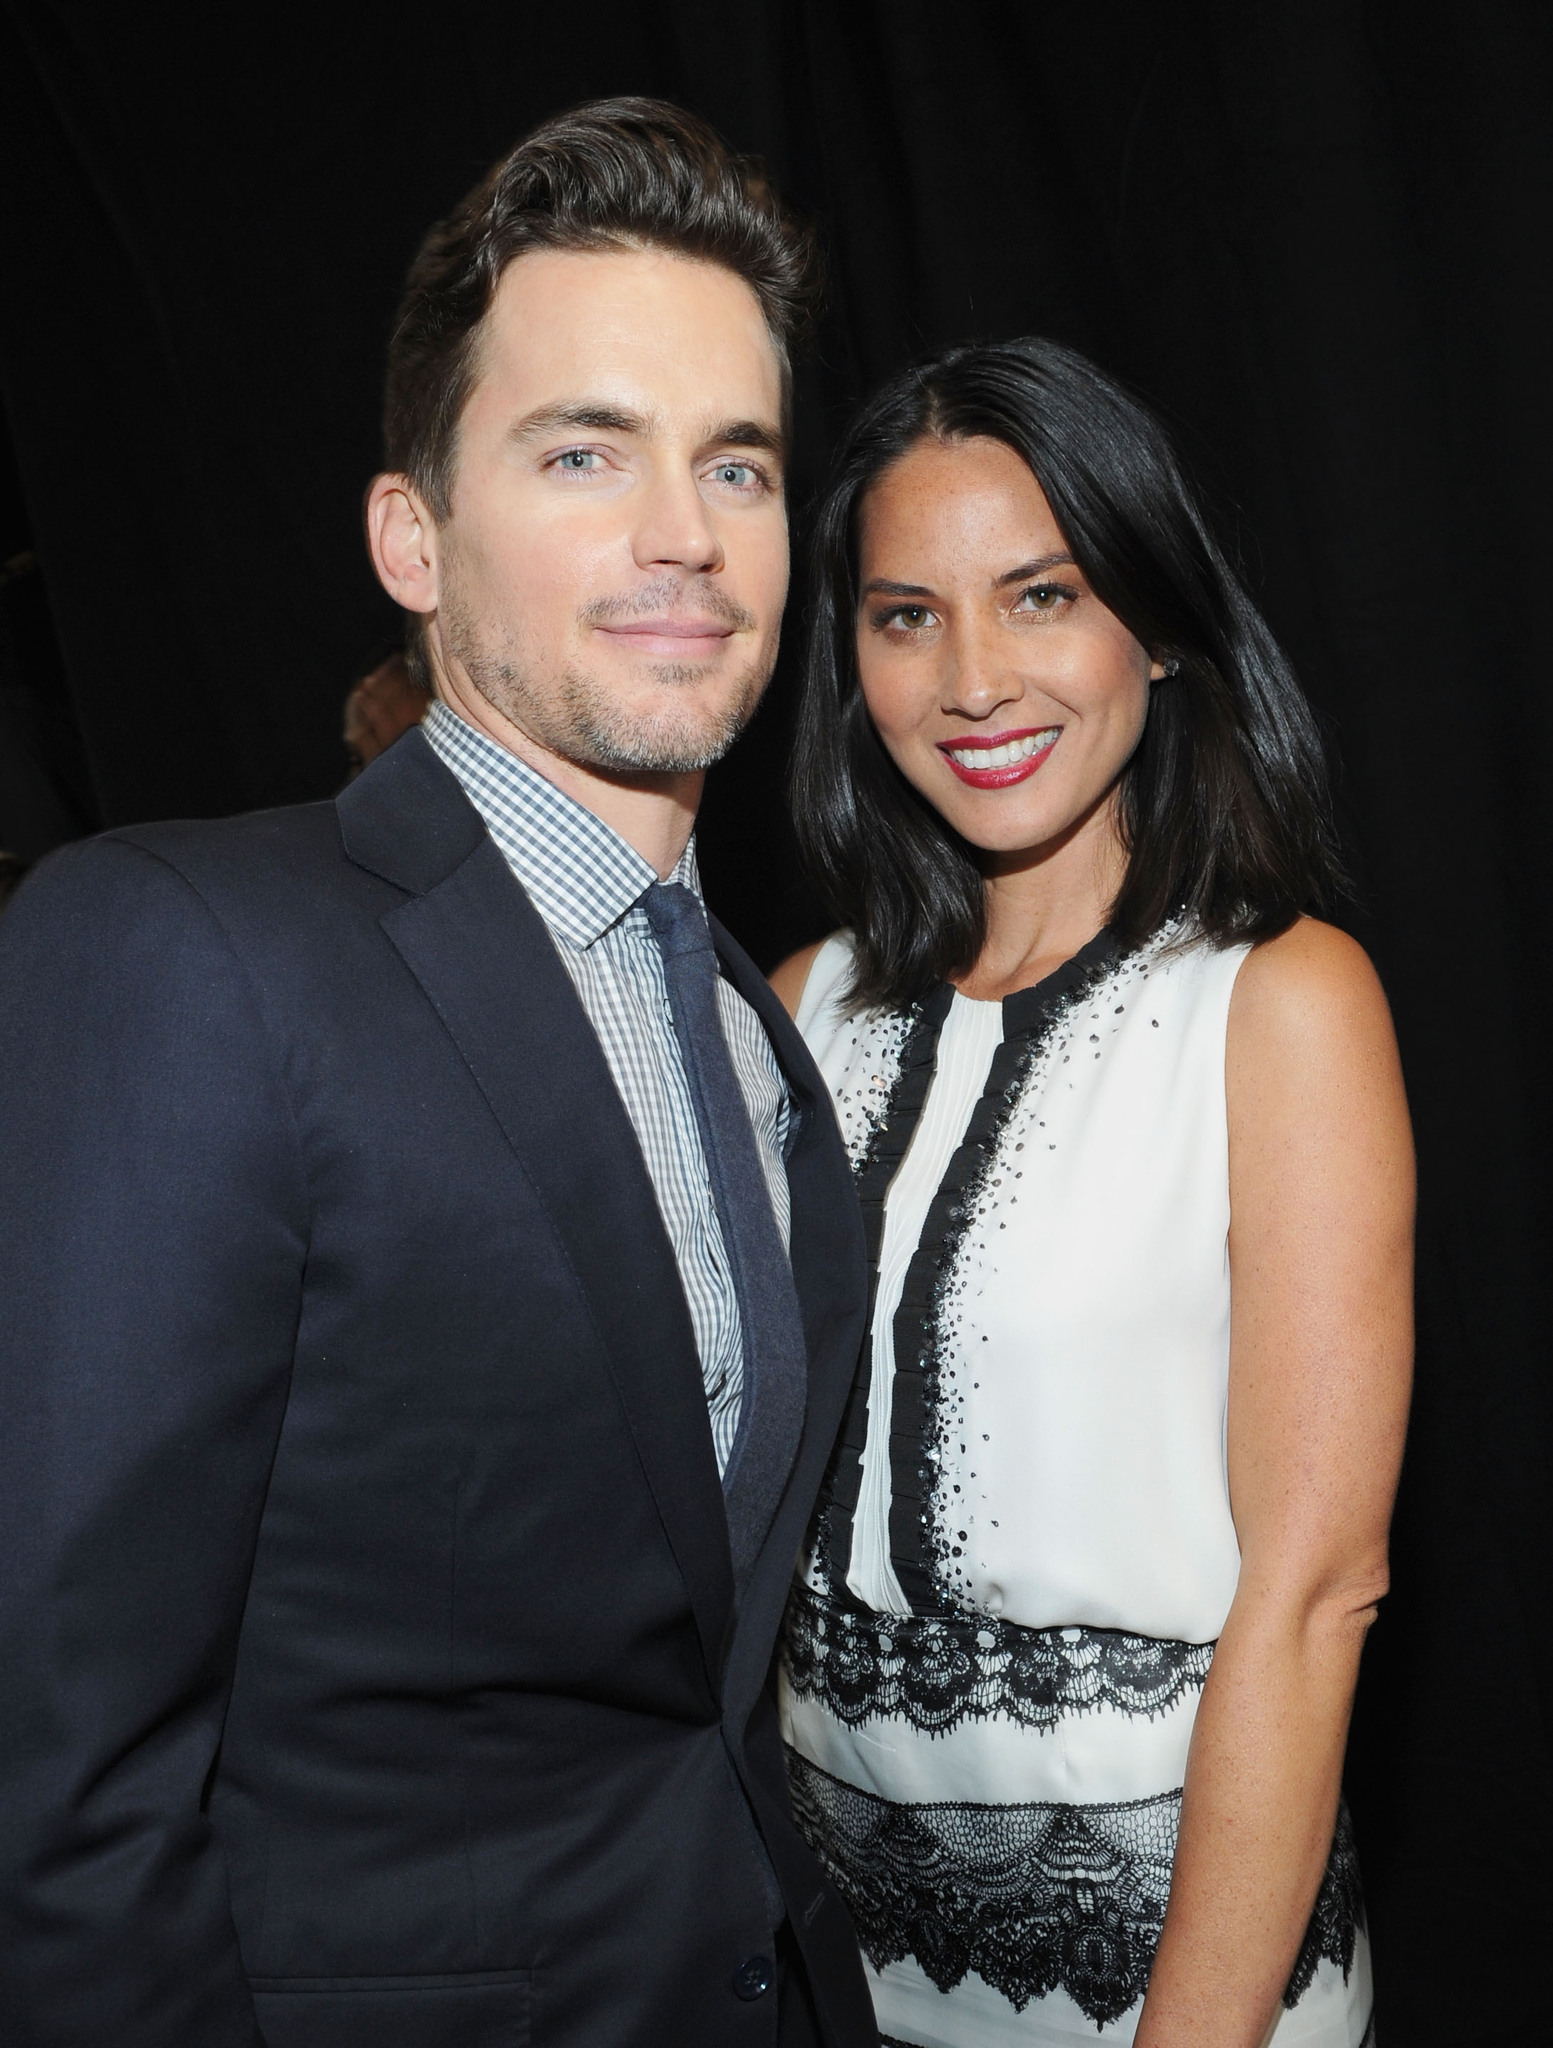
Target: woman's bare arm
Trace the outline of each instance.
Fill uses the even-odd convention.
[[[769,977],[769,982],[790,1015],[795,1018],[814,962],[825,941],[820,940],[794,953],[781,963]]]
[[[1351,1704],[1362,1643],[1387,1583],[1387,1533],[1402,1451],[1410,1379],[1413,1164],[1409,1125],[1389,1011],[1370,963],[1359,948],[1333,928],[1305,920],[1246,959],[1231,1004],[1226,1067],[1230,1139],[1232,1322],[1228,1431],[1230,1497],[1243,1557],[1239,1585],[1204,1692],[1191,1744],[1171,1898],[1135,2048],[1259,2048],[1273,2023],[1315,1899],[1332,1837]]]

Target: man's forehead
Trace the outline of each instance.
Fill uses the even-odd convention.
[[[702,373],[781,382],[781,357],[753,288],[727,268],[654,249],[570,250],[539,249],[522,253],[506,266],[482,325],[486,347],[514,370],[558,355],[572,368],[602,369],[614,363],[677,370],[688,379]]]

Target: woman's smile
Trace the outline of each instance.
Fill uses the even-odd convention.
[[[1038,770],[1049,757],[1062,733],[1061,724],[1043,728],[1007,731],[992,735],[962,735],[935,743],[960,781],[980,789],[999,789],[1026,780]]]

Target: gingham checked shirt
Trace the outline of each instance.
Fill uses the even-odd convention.
[[[427,739],[461,785],[545,923],[595,1031],[642,1150],[686,1296],[699,1354],[719,1471],[726,1468],[743,1404],[743,1350],[737,1301],[670,1011],[659,948],[639,899],[658,876],[648,861],[601,820],[438,701],[423,722]],[[725,980],[718,979],[718,1008],[734,1069],[747,1105],[778,1228],[787,1244],[791,1217],[784,1156],[790,1109],[785,1081],[758,1016]],[[692,840],[670,878],[701,894]]]

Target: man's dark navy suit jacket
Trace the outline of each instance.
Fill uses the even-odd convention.
[[[806,1431],[784,1495],[737,1611],[718,1474],[690,1317],[641,1153],[599,1046],[545,928],[455,781],[415,731],[333,802],[228,821],[128,829],[56,854],[0,922],[0,2041],[26,2048],[772,2048],[778,1999],[746,1965],[771,1953],[772,1904],[751,1810],[780,1883],[830,2048],[876,2040],[850,1925],[789,1821],[768,1671],[779,1614],[857,1354],[865,1301],[860,1227],[845,1161],[818,1075],[759,973],[720,932],[722,969],[765,1022],[798,1104],[791,1158],[792,1258],[811,1353]]]

